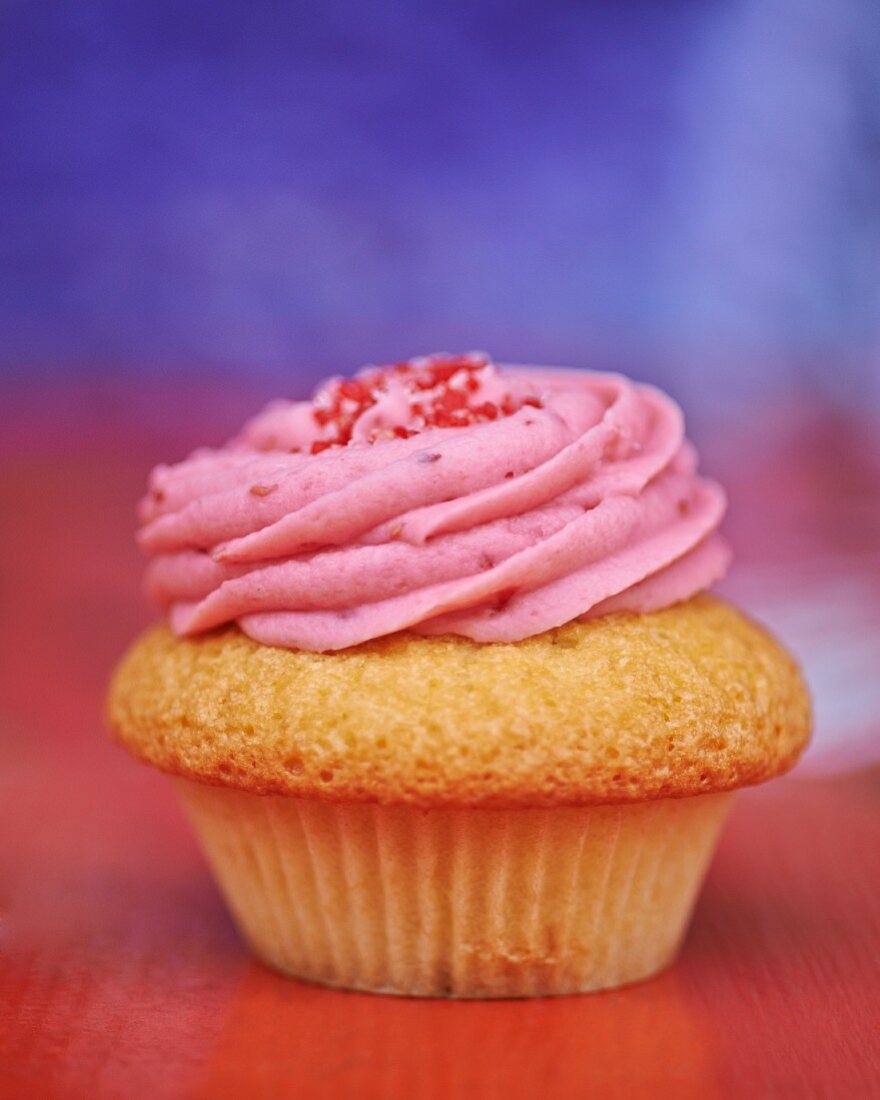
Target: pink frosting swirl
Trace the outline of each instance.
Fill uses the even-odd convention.
[[[241,434],[220,450],[201,449],[180,464],[153,469],[149,493],[140,506],[140,544],[151,558],[146,586],[179,635],[191,635],[233,620],[252,638],[267,644],[317,651],[337,650],[406,628],[424,634],[457,634],[481,642],[513,642],[581,617],[616,611],[647,612],[687,598],[723,576],[730,553],[717,531],[726,503],[720,486],[697,475],[695,451],[684,438],[682,411],[663,393],[613,374],[496,367],[483,357],[435,357],[363,373],[350,382],[332,378],[309,402],[275,402],[244,426]]]

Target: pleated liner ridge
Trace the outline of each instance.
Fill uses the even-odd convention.
[[[678,948],[731,797],[729,793],[617,806],[508,810],[345,804],[273,795],[263,796],[177,779],[179,789],[234,918],[258,957],[286,974],[333,986],[414,996],[518,997],[587,992],[648,978],[671,962]]]

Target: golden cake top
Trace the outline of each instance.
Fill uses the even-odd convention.
[[[109,719],[116,736],[137,756],[169,772],[239,789],[326,799],[453,805],[571,805],[636,801],[726,790],[763,781],[791,767],[804,747],[810,732],[810,699],[795,662],[763,629],[718,598],[702,595],[667,609],[642,615],[616,614],[567,625],[515,643],[479,644],[457,637],[431,638],[401,633],[329,655],[259,645],[233,626],[192,640],[177,639],[165,625],[145,633],[129,652],[116,673],[110,692]]]

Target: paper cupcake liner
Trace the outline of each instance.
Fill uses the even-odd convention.
[[[345,804],[243,792],[177,779],[179,789],[234,918],[258,957],[286,974],[333,986],[417,996],[516,997],[584,992],[621,985],[648,977],[671,963],[679,945],[731,797],[730,793],[618,806],[496,810]]]

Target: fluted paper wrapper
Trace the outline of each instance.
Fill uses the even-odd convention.
[[[613,987],[648,977],[670,964],[677,950],[732,795],[716,794],[619,806],[539,809],[427,808],[337,803],[273,795],[262,796],[178,779],[177,783],[223,893],[240,928],[258,956],[285,974],[339,987],[418,996],[519,997],[574,993]]]

